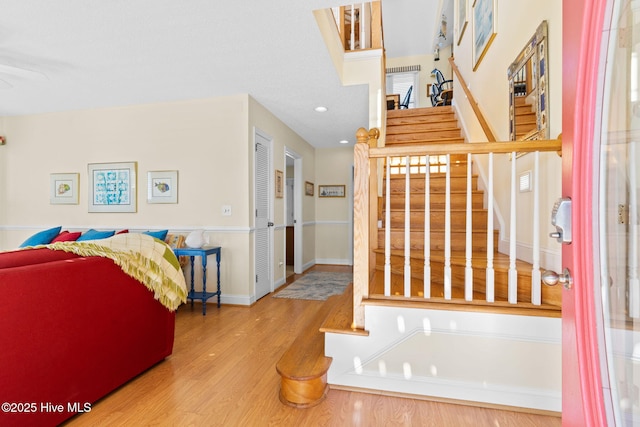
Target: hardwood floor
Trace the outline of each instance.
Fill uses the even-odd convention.
[[[64,425],[71,426],[363,426],[465,426],[517,427],[561,426],[561,418],[538,415],[341,390],[330,390],[327,399],[313,408],[298,409],[282,404],[278,397],[280,382],[275,366],[280,357],[323,302],[273,298],[269,294],[251,307],[223,306],[218,310],[212,303],[204,317],[197,303],[192,311],[189,305],[181,307],[177,312],[176,335],[173,355],[93,405],[91,412],[78,415]],[[319,267],[315,269],[341,270],[348,267]]]

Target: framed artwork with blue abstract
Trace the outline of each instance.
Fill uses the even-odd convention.
[[[168,203],[178,203],[178,170],[170,170],[168,171],[149,171],[147,178],[147,202],[155,204]]]
[[[473,71],[476,71],[481,61],[486,54],[497,33],[496,24],[496,16],[497,0],[474,0],[472,15],[472,34],[473,42],[472,47],[473,67]]]
[[[137,212],[137,162],[123,162],[121,163],[96,163],[88,165],[89,203],[88,212]]]

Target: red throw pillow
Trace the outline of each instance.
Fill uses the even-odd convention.
[[[75,241],[80,237],[81,233],[82,232],[71,232],[64,230],[66,231],[63,231],[50,242],[53,243],[61,241]]]

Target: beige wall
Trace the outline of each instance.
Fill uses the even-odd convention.
[[[304,156],[305,178],[314,182],[315,164],[313,148],[247,95],[218,98],[2,118],[0,128],[10,142],[0,148],[0,250],[16,248],[27,236],[46,227],[60,225],[69,230],[85,230],[89,228],[142,230],[167,228],[174,232],[186,233],[195,229],[205,229],[211,243],[222,246],[222,281],[223,303],[250,304],[254,293],[253,240],[253,126],[273,137],[273,168],[284,169],[284,145],[291,146]],[[137,161],[138,181],[138,209],[136,213],[87,213],[87,163]],[[146,204],[147,171],[179,170],[179,204]],[[80,203],[76,205],[50,205],[49,200],[49,174],[75,172],[80,174]],[[305,242],[305,259],[314,261],[314,233],[310,233]],[[307,200],[304,208],[306,220],[312,223],[316,220],[313,200]],[[284,221],[280,199],[276,199],[275,213],[278,224]],[[232,216],[222,216],[222,205],[232,206]],[[275,252],[283,251],[279,238],[275,238]],[[213,282],[214,269],[209,269],[209,284]],[[196,271],[197,280],[201,271]]]
[[[552,0],[544,0],[536,2],[515,2],[499,0],[497,8],[497,35],[476,70],[472,68],[472,51],[471,27],[467,28],[460,45],[454,45],[455,61],[484,116],[488,121],[498,141],[507,141],[509,137],[509,118],[507,69],[527,43],[543,20],[548,20],[549,40],[547,44],[549,53],[548,69],[549,73],[549,122],[551,138],[557,138],[562,130],[561,98],[562,94],[562,3]],[[541,218],[540,237],[543,267],[557,269],[560,263],[560,249],[555,240],[548,237],[553,228],[550,223],[549,216],[554,202],[561,194],[561,158],[554,154],[542,154],[540,165]],[[509,155],[496,155],[493,168],[497,171],[494,188],[498,218],[501,223],[500,247],[502,252],[508,248],[510,216],[509,203],[511,159]],[[519,258],[529,260],[533,237],[531,233],[533,193],[516,193],[518,228],[516,239]],[[454,102],[467,142],[487,141],[462,90],[454,90]],[[516,176],[533,168],[533,155],[529,154],[516,160]],[[486,157],[477,162],[480,174],[487,174]]]
[[[250,98],[250,109],[248,133],[252,142],[254,129],[258,129],[269,136],[272,140],[272,152],[273,176],[276,170],[285,172],[286,166],[285,153],[286,149],[292,150],[302,158],[302,181],[314,182],[316,170],[315,157],[315,149],[298,135],[282,123],[266,109],[256,101]],[[272,267],[275,287],[285,282],[285,256],[286,198],[274,198],[273,214],[274,230],[274,249]],[[312,266],[315,262],[315,200],[311,197],[304,197],[304,185],[299,190],[302,195],[302,209],[301,216],[304,224],[303,243],[303,266]],[[254,164],[253,150],[249,158],[251,182],[253,182]],[[250,198],[251,213],[253,210],[254,197],[251,193]]]
[[[318,189],[316,189],[316,243],[315,250],[317,262],[323,264],[352,264],[352,206],[353,195],[352,184],[353,146],[316,150],[316,185],[345,185],[346,193],[345,198],[318,198]]]

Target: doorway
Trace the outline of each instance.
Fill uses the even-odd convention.
[[[256,301],[269,293],[273,290],[273,276],[272,272],[273,258],[273,221],[273,198],[272,164],[272,138],[255,128],[254,134],[255,150],[254,168],[255,166],[254,181],[255,213],[254,234],[255,242],[254,246],[255,254],[254,258],[255,266],[255,297]]]
[[[295,254],[295,231],[294,227],[295,221],[294,196],[295,190],[295,175],[294,160],[290,155],[285,155],[285,195],[286,199],[285,226],[286,231],[285,250],[285,278],[287,279],[294,274]]]
[[[285,181],[287,184],[285,187],[285,194],[286,200],[285,207],[286,229],[287,235],[285,239],[285,253],[287,278],[291,269],[291,274],[301,274],[303,271],[303,230],[302,215],[303,187],[303,161],[302,156],[290,148],[285,147]]]

